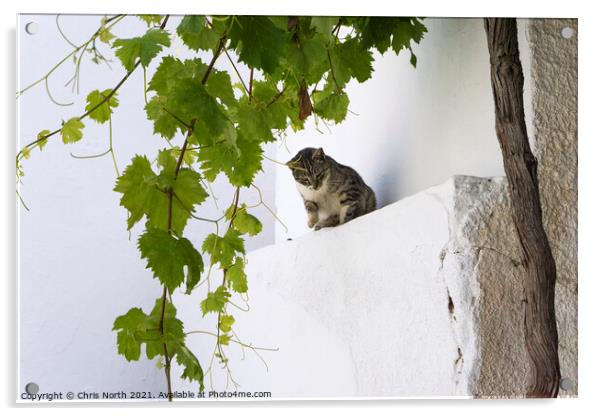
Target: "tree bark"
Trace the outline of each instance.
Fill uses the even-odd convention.
[[[518,47],[516,19],[496,18],[486,18],[485,23],[491,66],[491,80],[495,104],[496,132],[502,153],[504,166],[509,185],[513,220],[519,238],[526,274],[524,285],[525,310],[524,315],[525,340],[529,361],[527,397],[557,397],[560,375],[558,353],[558,337],[554,306],[556,273],[555,263],[543,225],[537,173],[537,161],[531,151],[524,118],[523,87],[524,80]]]

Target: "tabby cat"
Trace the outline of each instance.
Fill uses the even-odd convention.
[[[332,158],[326,155],[322,148],[305,148],[298,152],[286,165],[291,169],[298,190],[303,198],[308,217],[308,226],[317,230],[326,227],[333,227],[375,210],[376,206],[376,199],[373,190],[365,183],[357,172],[350,167],[339,164]]]

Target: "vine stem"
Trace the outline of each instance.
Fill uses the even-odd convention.
[[[75,49],[76,49],[80,48],[75,44],[66,36],[61,27],[59,23],[60,14],[57,14],[56,16],[55,23],[56,21],[56,26],[60,34],[63,38],[69,45]]]
[[[114,150],[113,147],[113,133],[112,118],[110,114],[109,116],[109,146],[110,152],[117,177],[119,177],[120,173],[117,163]]]
[[[123,85],[136,69],[137,69],[141,62],[139,59],[134,65],[132,69],[125,74],[124,76],[116,85],[105,97],[89,110],[79,116],[79,120],[82,120],[86,118],[93,112],[112,98]],[[60,132],[62,128],[59,128],[45,135],[40,137],[26,145],[24,148],[31,148],[35,146]],[[168,19],[169,19],[169,15],[166,15],[159,29],[164,29]],[[21,160],[23,149],[17,155],[17,161]],[[24,90],[19,93],[21,94],[26,90]]]
[[[160,330],[163,341],[163,348],[165,360],[165,373],[167,382],[168,394],[168,400],[173,402],[173,396],[171,382],[171,359],[164,337],[165,331],[164,324],[165,310],[168,294],[167,287],[165,284],[163,288],[161,313],[160,316]],[[188,125],[188,131],[181,148],[174,172],[174,178],[176,180],[182,165],[190,136],[193,134],[196,121],[195,118]],[[225,37],[221,37],[218,46],[201,82],[202,86],[206,83],[218,57],[221,52],[224,45]],[[167,193],[168,201],[168,208],[167,229],[170,234],[172,233],[172,212],[174,196],[173,188],[170,187]],[[168,14],[163,23],[161,28],[163,28],[169,16]]]
[[[331,51],[327,50],[327,55],[331,71],[331,74],[336,87],[339,92],[341,91],[341,88],[338,83],[334,73],[334,70],[331,57],[330,52]]]
[[[234,200],[232,206],[233,206],[232,215],[230,222],[228,226],[228,230],[232,228],[234,219],[235,219],[237,213],[239,201],[240,193],[240,187],[236,187]],[[217,344],[218,350],[223,358],[223,353],[220,342],[220,323],[222,312],[220,311],[218,312],[217,327]],[[223,273],[222,286],[226,285],[227,273],[227,268],[223,268]]]
[[[118,177],[120,176],[120,172],[118,167],[114,150],[113,145],[113,138],[112,117],[113,116],[109,115],[109,148],[105,151],[101,153],[97,154],[89,155],[76,155],[71,152],[70,154],[72,158],[79,159],[89,159],[100,158],[110,153],[112,160],[116,175]]]
[[[103,27],[101,26],[88,40],[76,48],[63,58],[54,66],[43,76],[25,87],[17,93],[17,98],[24,94],[27,91],[45,80],[59,67],[70,58],[74,55],[78,53],[82,48],[86,48],[99,34]],[[105,25],[117,19],[121,20],[126,15],[120,14],[107,19]],[[111,25],[106,27],[105,29],[110,29],[116,22]]]
[[[242,346],[246,348],[259,350],[266,351],[276,352],[279,351],[279,348],[257,347],[247,343],[245,343],[241,341],[237,338],[238,339],[232,339],[231,341]],[[210,335],[214,337],[218,337],[218,335],[209,331],[199,330],[194,330],[186,333],[186,335],[197,334],[203,334]]]
[[[275,103],[283,94],[286,90],[287,89],[287,85],[284,85],[282,90],[277,93],[268,103],[266,107],[268,107]]]
[[[173,397],[171,381],[171,361],[165,340],[163,342],[163,348],[165,359],[165,374],[167,383],[168,395],[168,401],[173,401]],[[163,288],[162,303],[161,313],[160,320],[160,330],[162,338],[164,337],[164,323],[165,309],[167,301],[167,287],[165,284]]]
[[[250,95],[250,91],[246,86],[242,77],[237,67],[227,51],[227,49],[223,49],[225,54],[232,66],[239,79],[242,86],[242,87],[247,95]],[[213,27],[212,21],[210,21],[207,16],[205,19],[207,23],[210,28],[214,28]],[[222,20],[215,17],[217,16],[212,16],[213,21],[214,20]]]
[[[235,72],[244,90],[247,95],[250,95],[250,92],[245,83],[237,67],[227,51],[225,53]]]
[[[173,401],[173,396],[171,382],[171,358],[168,351],[167,344],[164,338],[165,333],[164,320],[168,293],[166,285],[163,285],[162,304],[159,325],[160,332],[163,340],[163,349],[165,360],[165,372],[167,384],[167,394],[169,402]],[[189,137],[192,135],[196,120],[193,120],[189,128],[178,158],[174,173],[174,181],[177,177],[181,167],[188,142]],[[174,195],[173,188],[170,187],[167,192],[168,202],[167,227],[168,233],[172,234],[173,204],[173,199]]]
[[[254,75],[254,68],[252,67],[250,67],[249,86],[249,92],[248,97],[249,95],[249,100],[251,100],[252,96],[253,83]]]
[[[109,100],[121,87],[127,80],[139,65],[141,60],[138,60],[135,64],[132,70],[128,71],[122,79],[118,83],[105,97],[89,110],[80,116],[79,115],[79,120],[82,120],[86,118],[94,111]],[[61,128],[59,128],[45,135],[40,137],[34,141],[26,145],[25,148],[31,148],[35,146],[41,142],[55,135],[61,131]],[[17,156],[18,159],[22,153],[22,149]]]
[[[288,234],[288,228],[286,225],[268,205],[264,202],[262,192],[260,188],[254,184],[252,182],[251,186],[258,192],[259,198],[259,202],[254,205],[246,207],[249,208],[255,208],[261,205],[263,205],[270,213],[281,225],[285,230]]]

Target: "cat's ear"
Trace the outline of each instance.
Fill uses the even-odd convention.
[[[312,154],[312,159],[315,160],[323,160],[325,159],[325,155],[323,149],[321,148],[317,148],[319,149],[314,150]]]

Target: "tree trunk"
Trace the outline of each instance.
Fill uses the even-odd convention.
[[[523,73],[519,57],[516,19],[486,18],[485,23],[491,66],[491,80],[495,104],[496,132],[502,153],[505,172],[509,183],[513,219],[520,243],[526,274],[524,285],[525,310],[524,319],[525,341],[529,359],[527,397],[557,397],[560,375],[558,353],[558,337],[556,324],[554,298],[555,294],[556,268],[547,237],[543,226],[537,174],[537,162],[530,149],[524,116],[523,95]]]

